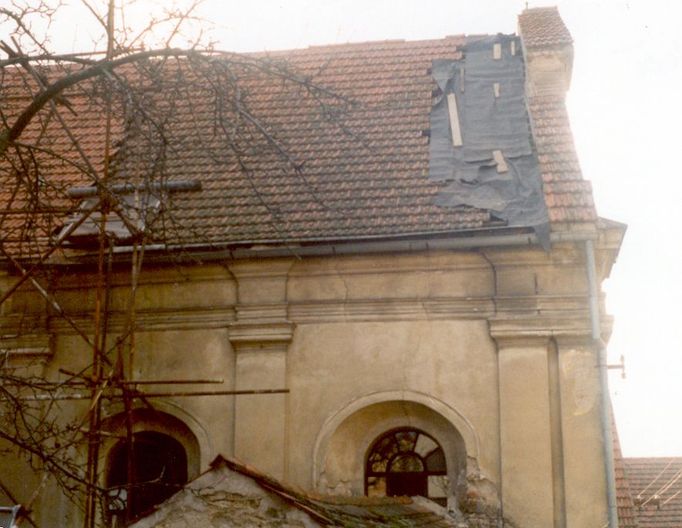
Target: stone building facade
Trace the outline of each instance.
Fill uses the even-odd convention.
[[[393,83],[414,80],[420,100],[364,117],[370,125],[398,131],[388,139],[404,166],[357,151],[329,167],[310,169],[342,172],[332,187],[360,205],[352,220],[314,217],[310,236],[297,235],[295,227],[284,238],[233,236],[217,229],[216,239],[200,248],[185,243],[174,252],[148,247],[135,296],[135,354],[130,366],[133,380],[221,380],[220,384],[192,384],[191,392],[283,390],[279,393],[183,396],[177,385],[137,387],[150,395],[135,400],[131,413],[135,436],[154,453],[165,453],[183,467],[174,476],[181,484],[199,475],[219,453],[230,456],[304,489],[331,495],[423,494],[455,510],[466,508],[492,510],[524,528],[605,526],[608,514],[598,363],[591,306],[590,257],[594,252],[597,285],[611,272],[624,232],[622,225],[596,217],[588,183],[581,178],[562,101],[570,81],[572,50],[570,38],[555,9],[530,9],[521,14],[518,36],[502,43],[523,54],[525,97],[549,230],[502,220],[483,208],[432,205],[442,185],[428,180],[429,136],[420,133],[427,128],[434,84],[429,71],[431,62],[466,45],[463,37],[416,43],[393,42],[330,47],[292,53],[294,66],[328,57],[328,73],[367,91],[386,89],[393,101],[408,100],[412,92],[392,91]],[[3,348],[11,365],[27,365],[50,381],[89,367],[91,353],[72,323],[94,336],[96,263],[80,248],[52,260],[49,290],[70,319],[56,316],[29,284],[2,305]],[[36,521],[46,527],[57,518],[76,526],[82,515],[51,481],[41,484],[40,472],[30,474],[18,458],[3,461],[3,482],[18,502],[26,502],[39,489],[33,508]],[[129,326],[130,257],[124,246],[116,254],[108,284],[107,329],[111,348]],[[103,439],[99,454],[102,485],[115,489],[126,420],[122,401],[108,398],[102,408]],[[89,402],[59,402],[64,421],[83,416]],[[18,276],[10,265],[0,279],[0,290],[6,291]],[[362,76],[374,59],[385,65],[371,80]],[[326,143],[313,155],[322,158],[333,150]],[[602,315],[601,335],[608,337],[608,319]],[[366,163],[358,178],[352,163]],[[365,174],[383,169],[384,173],[373,180]],[[305,206],[294,211],[307,221]],[[400,132],[412,118],[409,134]],[[491,41],[491,58],[499,45]],[[511,166],[515,159],[502,151]]]

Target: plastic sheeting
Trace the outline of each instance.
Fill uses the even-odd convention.
[[[446,183],[436,199],[436,204],[443,207],[470,206],[486,210],[512,227],[533,227],[544,247],[549,248],[549,220],[544,198],[538,160],[532,144],[532,138],[525,96],[525,72],[519,39],[515,36],[498,35],[493,37],[469,38],[463,49],[463,58],[459,60],[435,60],[432,65],[432,74],[439,88],[439,93],[432,108],[430,119],[431,134],[429,175],[432,180]],[[448,94],[455,94],[462,141],[462,146],[453,146],[448,99]],[[494,151],[500,151],[507,169],[500,172]],[[495,58],[495,45],[498,45],[499,59]]]

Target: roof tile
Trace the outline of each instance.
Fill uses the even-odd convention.
[[[240,84],[241,102],[271,137],[262,136],[254,123],[236,123],[232,114],[226,116],[229,126],[241,127],[242,136],[230,147],[219,134],[221,125],[205,72],[191,72],[185,63],[168,61],[162,76],[144,80],[136,70],[119,72],[144,88],[137,95],[152,104],[148,111],[164,118],[170,145],[163,150],[163,177],[168,180],[199,179],[203,186],[202,191],[171,195],[157,222],[155,237],[172,244],[234,244],[348,239],[457,231],[492,225],[490,212],[467,207],[445,208],[433,204],[442,185],[428,180],[429,140],[423,132],[428,129],[434,84],[430,72],[433,59],[459,59],[463,36],[415,42],[392,41],[320,47],[250,56],[234,56],[232,66]],[[26,183],[46,181],[37,191],[40,208],[76,208],[78,203],[65,197],[68,187],[93,183],[87,164],[101,176],[105,149],[102,100],[85,98],[86,86],[66,93],[77,114],[59,112],[79,142],[76,149],[60,125],[46,109],[22,137],[22,141],[63,151],[64,159],[48,159],[39,153],[43,164],[39,175],[18,177],[16,168],[0,167],[0,209],[16,211],[0,218],[7,241],[27,241],[36,234],[46,241],[63,221],[63,215],[31,215],[27,212],[37,203]],[[536,97],[528,102],[551,222],[590,222],[596,219],[589,183],[582,180],[563,101],[555,97]],[[118,179],[145,178],[159,170],[154,147],[145,142],[119,109],[112,131]],[[0,94],[0,103],[18,109],[29,100],[16,98],[22,70],[6,71]],[[295,72],[297,82],[272,76],[284,71]],[[172,98],[173,91],[190,96]]]

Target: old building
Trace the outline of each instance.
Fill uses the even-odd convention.
[[[113,124],[116,152],[111,188],[119,209],[95,212],[97,188],[66,166],[43,179],[59,178],[71,213],[53,222],[39,241],[22,251],[22,236],[8,244],[0,290],[5,293],[30,267],[31,258],[10,262],[12,254],[45,253],[44,293],[28,280],[1,305],[5,368],[23,369],[53,383],[93,371],[92,346],[102,340],[109,356],[80,402],[68,384],[54,390],[62,423],[94,424],[87,413],[98,403],[96,469],[99,484],[108,490],[108,515],[115,517],[126,505],[129,475],[135,475],[133,514],[138,515],[202,473],[222,453],[301,488],[325,495],[424,495],[456,512],[465,509],[491,512],[525,528],[606,526],[609,513],[609,421],[601,397],[600,354],[610,329],[597,292],[616,259],[625,226],[598,217],[575,154],[564,101],[571,79],[572,41],[555,8],[528,9],[519,16],[519,34],[409,42],[393,41],[310,48],[267,56],[271,76],[279,60],[302,77],[276,82],[256,76],[247,83],[243,102],[261,115],[269,133],[254,142],[275,137],[285,152],[249,152],[249,144],[221,154],[209,135],[221,122],[202,105],[201,79],[182,79],[197,85],[196,96],[166,107],[170,127],[181,132],[149,170],[162,175],[154,185],[139,184],[141,158],[149,159],[146,138],[134,132],[135,118]],[[21,456],[3,460],[4,502],[30,503],[38,525],[51,526],[55,518],[77,526],[83,514],[42,471],[29,472]],[[67,94],[80,113],[73,129],[94,152],[105,142],[101,115],[72,93]],[[142,246],[132,240],[134,227],[150,233]],[[104,250],[98,246],[99,223],[109,235]],[[22,234],[26,222],[4,224]]]

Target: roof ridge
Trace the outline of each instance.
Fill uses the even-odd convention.
[[[310,49],[323,48],[333,46],[358,46],[370,44],[380,44],[401,43],[405,43],[408,41],[405,39],[382,39],[378,40],[356,41],[350,42],[330,44],[315,44],[309,45],[304,49]]]
[[[386,39],[344,42],[338,43],[316,44],[311,44],[304,47],[298,47],[282,49],[253,51],[241,52],[242,55],[271,55],[288,54],[310,50],[313,51],[335,49],[349,49],[364,48],[382,45],[413,45],[443,43],[450,41],[462,41],[471,36],[488,36],[486,35],[469,35],[463,34],[447,35],[440,37],[408,39]]]
[[[528,7],[523,10],[521,14],[528,12],[547,11],[558,11],[558,6],[554,5],[555,6],[544,6],[532,7]]]

